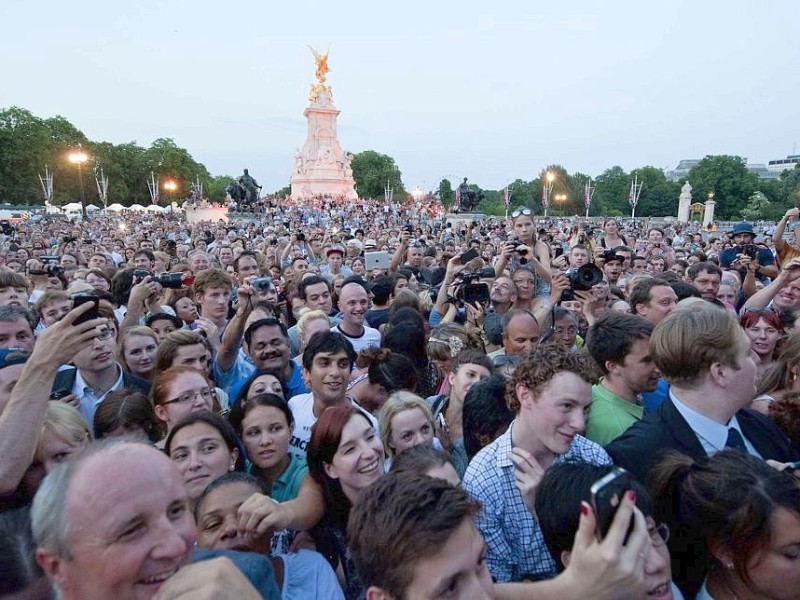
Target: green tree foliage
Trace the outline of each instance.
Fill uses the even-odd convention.
[[[730,220],[738,218],[745,207],[748,200],[759,187],[759,181],[757,176],[746,169],[746,160],[738,156],[716,155],[709,155],[702,159],[688,174],[688,181],[692,185],[694,198],[703,201],[707,198],[708,194],[713,192],[716,203],[715,212],[716,218],[720,220]]]
[[[783,201],[790,206],[800,205],[800,163],[794,169],[782,172],[780,179]]]
[[[449,207],[453,205],[455,198],[455,194],[451,182],[447,178],[443,178],[438,185],[438,197],[445,207]]]
[[[741,216],[746,220],[753,221],[768,218],[774,218],[774,216],[766,216],[775,214],[775,207],[766,195],[760,191],[755,191],[748,199],[746,206],[741,211]]]
[[[637,215],[662,217],[667,216],[677,216],[678,203],[681,185],[676,182],[669,182],[661,169],[651,166],[646,166],[637,169],[629,175],[629,182],[634,176],[638,177],[638,181],[643,184],[636,211]]]
[[[360,197],[383,198],[387,182],[394,190],[395,197],[402,197],[405,193],[401,177],[401,173],[393,158],[387,155],[381,154],[373,150],[368,150],[355,155],[352,164],[353,176],[357,185],[357,192]]]
[[[631,211],[628,200],[630,185],[630,176],[618,165],[606,170],[596,178],[595,183],[596,187],[593,202],[594,207],[593,214],[612,216],[630,215]],[[640,215],[646,215],[641,211]]]

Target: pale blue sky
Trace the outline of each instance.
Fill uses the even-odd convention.
[[[648,164],[673,168],[680,159],[719,153],[740,154],[757,163],[785,156],[800,139],[800,46],[797,35],[800,7],[798,0],[744,1],[574,2],[402,2],[140,1],[134,2],[4,0],[0,5],[2,74],[0,106],[20,105],[43,117],[61,114],[94,140],[148,144],[157,137],[171,137],[216,174],[238,174],[246,166],[269,191],[286,184],[293,164],[292,154],[306,140],[303,114],[315,66],[307,44],[323,49],[330,45],[329,79],[338,109],[341,145],[354,152],[372,148],[395,157],[407,187],[434,187],[441,177],[466,177],[485,188],[498,188],[516,177],[530,179],[551,162],[595,176],[616,163],[628,169]]]

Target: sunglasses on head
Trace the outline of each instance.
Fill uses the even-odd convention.
[[[516,218],[521,215],[530,216],[532,215],[532,210],[529,208],[521,208],[523,209],[518,209],[512,212],[512,215],[511,213],[512,218]]]

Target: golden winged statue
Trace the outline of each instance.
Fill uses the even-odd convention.
[[[326,75],[329,70],[328,65],[328,59],[329,49],[323,54],[318,53],[314,48],[309,45],[309,47],[314,55],[316,66],[316,70],[315,75],[319,83],[325,83],[326,79]]]

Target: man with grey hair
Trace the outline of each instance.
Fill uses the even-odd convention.
[[[34,346],[35,340],[34,332],[35,322],[29,311],[14,305],[7,305],[5,306],[0,306],[0,349],[5,348],[19,348],[28,351],[32,351]]]
[[[62,600],[113,600],[198,598],[280,599],[270,558],[254,554],[228,551],[194,551],[196,528],[185,486],[176,465],[161,452],[149,445],[127,441],[114,440],[95,444],[52,471],[37,492],[32,509],[32,524],[38,564],[57,589]]]

